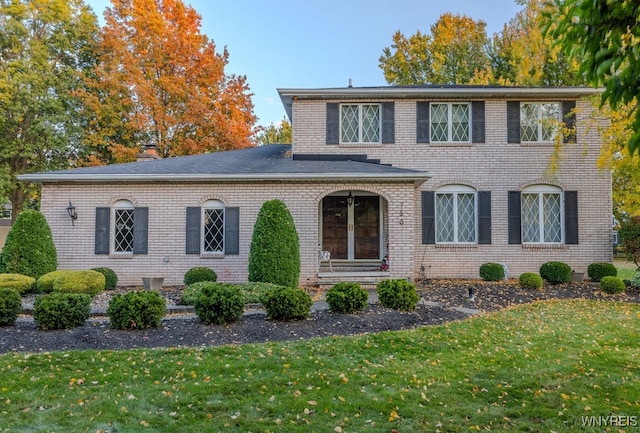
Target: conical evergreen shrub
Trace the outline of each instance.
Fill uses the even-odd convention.
[[[297,287],[299,282],[300,268],[299,237],[292,217],[285,203],[278,199],[274,199],[264,203],[257,217],[253,233],[249,256],[249,282],[271,283],[288,287]]]
[[[43,214],[34,210],[25,210],[19,214],[7,236],[5,244],[0,257],[0,273],[15,273],[30,276],[36,279],[45,274],[57,269],[57,254],[50,228]]]

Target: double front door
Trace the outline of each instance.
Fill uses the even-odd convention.
[[[331,252],[331,259],[356,260],[381,260],[381,208],[379,196],[354,196],[350,205],[347,196],[328,196],[323,199],[322,206],[322,250]]]

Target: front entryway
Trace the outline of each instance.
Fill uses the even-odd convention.
[[[331,260],[345,260],[349,261],[366,260],[382,260],[382,214],[381,197],[376,195],[351,195],[345,194],[324,197],[322,203],[322,224],[321,228],[322,244],[322,250],[331,252]]]

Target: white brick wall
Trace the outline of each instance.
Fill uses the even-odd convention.
[[[416,144],[415,100],[403,100],[395,102],[395,144],[366,147],[345,147],[325,144],[325,101],[300,100],[294,103],[293,151],[297,153],[363,153],[395,166],[429,171],[433,178],[416,189],[412,183],[341,184],[332,182],[320,183],[172,183],[43,185],[42,209],[53,231],[60,267],[68,269],[107,266],[117,271],[121,284],[139,284],[142,276],[164,276],[166,284],[181,284],[185,271],[194,266],[207,266],[216,270],[220,281],[241,282],[247,279],[247,261],[254,222],[263,202],[275,198],[283,200],[291,211],[299,234],[302,266],[300,285],[317,283],[320,203],[324,196],[339,191],[364,191],[381,195],[385,200],[385,226],[389,239],[390,272],[392,278],[477,278],[479,266],[484,262],[493,261],[507,264],[510,278],[526,271],[537,271],[541,263],[551,260],[562,260],[578,271],[584,271],[591,261],[611,261],[611,173],[596,168],[600,145],[596,126],[588,127],[590,107],[586,102],[579,102],[577,144],[563,144],[558,168],[554,173],[548,170],[554,147],[547,145],[530,146],[507,143],[506,101],[486,101],[486,143],[460,146]],[[535,183],[549,183],[567,190],[578,190],[579,218],[579,244],[537,249],[507,244],[507,193]],[[459,182],[492,193],[492,244],[461,247],[425,245],[421,244],[421,191]],[[185,254],[185,214],[187,206],[197,206],[207,199],[219,199],[227,206],[240,208],[240,255],[215,259],[207,259]],[[122,259],[94,254],[95,208],[109,205],[121,198],[129,199],[137,206],[149,206],[149,237],[148,254]],[[79,216],[73,227],[65,209],[70,199],[76,207]]]

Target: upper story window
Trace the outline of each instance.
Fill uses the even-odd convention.
[[[381,119],[380,104],[340,104],[340,143],[380,143],[381,129]]]
[[[430,131],[431,137],[431,142],[462,142],[467,143],[470,141],[471,121],[471,109],[469,103],[430,103],[430,109],[431,127]]]
[[[477,204],[476,191],[471,187],[460,185],[453,185],[441,188],[435,193],[435,239],[436,243],[476,243],[477,235]]]
[[[224,247],[225,211],[224,204],[218,200],[209,200],[202,206],[202,251],[205,253],[224,253]]]
[[[520,128],[521,140],[524,142],[549,142],[554,140],[561,120],[561,108],[559,103],[555,102],[546,102],[542,103],[532,102],[522,102],[520,105]]]
[[[528,187],[524,189],[521,195],[522,243],[561,243],[563,238],[562,228],[563,224],[562,189],[553,186],[540,185]]]

